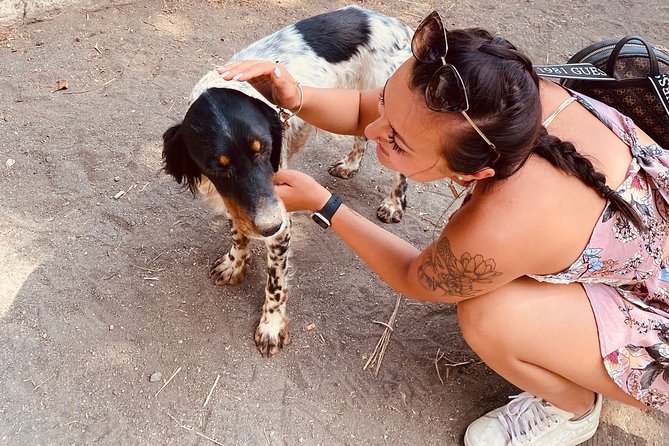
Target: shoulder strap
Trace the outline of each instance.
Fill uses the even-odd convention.
[[[534,70],[539,76],[543,77],[561,79],[592,80],[616,80],[615,78],[610,76],[605,72],[590,63],[582,62],[583,63],[560,64],[555,64],[533,65]]]

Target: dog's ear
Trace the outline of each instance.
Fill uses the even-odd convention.
[[[163,150],[162,155],[164,164],[163,170],[174,178],[180,185],[185,181],[185,185],[194,194],[199,183],[201,172],[199,168],[189,155],[181,130],[181,124],[178,124],[165,131],[163,135]]]
[[[270,125],[270,131],[272,139],[272,148],[270,156],[270,161],[272,165],[274,172],[277,172],[281,163],[281,154],[282,148],[284,127],[276,111],[269,107],[262,107],[262,109],[265,114]]]

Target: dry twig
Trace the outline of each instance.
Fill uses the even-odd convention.
[[[155,396],[156,398],[158,395],[171,381],[180,371],[181,370],[181,366],[179,366],[173,373],[170,377],[156,393]]]
[[[480,364],[484,362],[480,360],[471,359],[466,361],[458,362],[454,362],[445,357],[445,353],[443,353],[439,348],[434,358],[434,364],[437,375],[442,385],[444,384],[444,380],[441,375],[439,367],[439,362],[443,359],[449,361],[442,365],[446,368],[446,374],[445,379],[448,379],[450,372],[450,368],[458,367],[467,365],[476,364]]]
[[[204,409],[208,403],[212,395],[214,390],[218,383],[220,378],[220,375],[217,375],[216,379],[207,396],[204,402],[203,407]]]
[[[368,367],[373,366],[375,370],[374,373],[377,376],[391,335],[393,331],[393,327],[398,311],[401,300],[401,295],[398,294],[396,300],[394,310],[387,324],[376,320],[371,322],[381,325],[385,327],[384,331],[379,340],[373,352],[364,366],[362,370],[367,370]]]
[[[220,442],[197,431],[194,428],[185,426],[181,423],[174,417],[171,414],[167,413],[168,416],[180,427],[184,429],[194,433],[199,436],[216,444],[222,446],[226,446],[221,443]]]
[[[56,376],[56,373],[53,373],[51,376],[41,383],[36,385],[32,379],[32,377],[30,380],[33,385],[34,386],[32,390],[33,392],[43,385],[45,384],[54,377]]]

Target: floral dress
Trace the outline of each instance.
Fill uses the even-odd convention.
[[[612,130],[630,147],[633,157],[626,179],[616,191],[642,216],[648,228],[647,232],[639,232],[634,225],[607,205],[593,230],[589,243],[579,258],[568,268],[556,274],[530,277],[540,281],[555,283],[582,283],[592,306],[598,328],[600,347],[605,367],[612,379],[626,392],[647,405],[669,414],[669,259],[664,259],[664,248],[669,228],[669,152],[655,143],[645,147],[639,143],[633,122],[615,110],[591,98],[572,92],[578,101]]]

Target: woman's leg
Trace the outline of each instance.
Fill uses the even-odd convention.
[[[458,303],[458,315],[463,335],[470,346],[489,367],[513,384],[527,392],[544,399],[556,407],[572,413],[577,417],[585,413],[593,406],[594,392],[642,408],[647,407],[627,394],[614,383],[604,368],[601,356],[595,319],[585,292],[580,284],[560,285],[541,283],[528,278],[521,278],[490,294]]]

